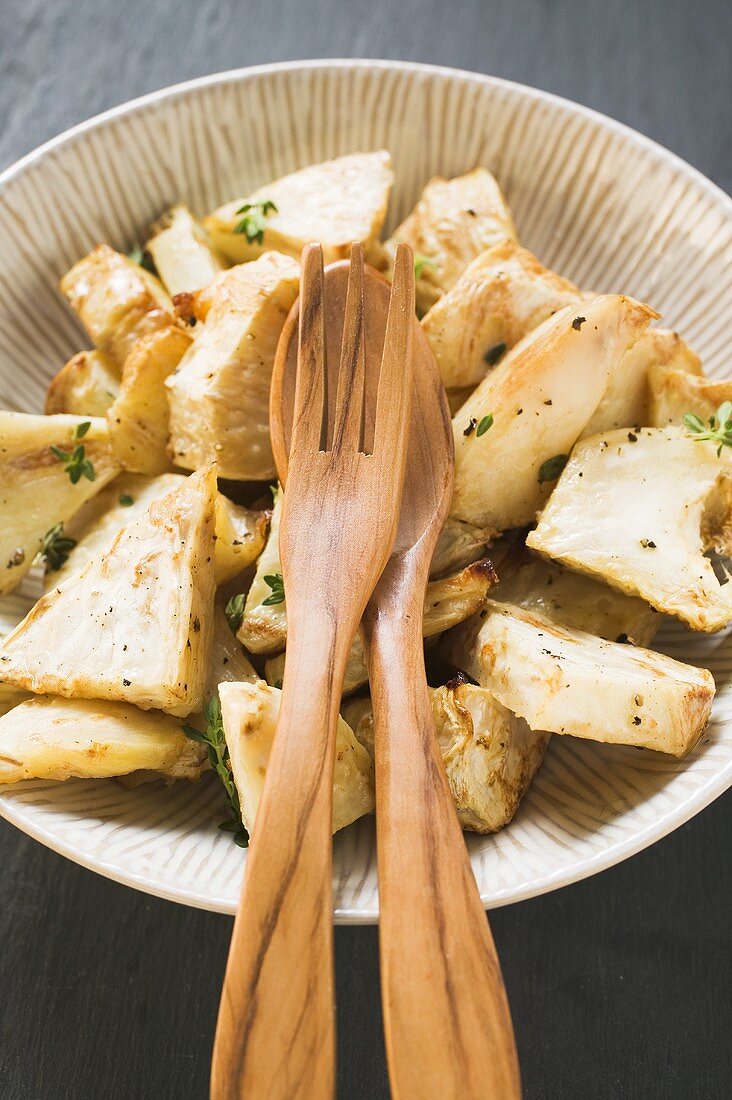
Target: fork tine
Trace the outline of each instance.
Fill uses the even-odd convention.
[[[412,340],[415,316],[414,263],[412,249],[401,242],[397,247],[384,346],[381,364],[375,420],[373,453],[377,454],[393,434],[398,425],[405,422],[408,404],[411,400],[413,365]]]
[[[360,449],[362,443],[365,364],[364,318],[364,271],[363,248],[359,241],[351,246],[351,251],[338,376],[337,396],[334,419],[333,444],[334,451],[341,450],[345,444],[352,450]]]
[[[292,454],[300,447],[310,451],[322,449],[326,430],[326,362],[323,255],[321,245],[312,243],[303,250],[301,270],[297,373],[295,387],[291,448]]]

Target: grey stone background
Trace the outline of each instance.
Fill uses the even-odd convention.
[[[357,56],[425,60],[499,75],[559,93],[618,118],[668,146],[731,191],[732,5],[728,0],[375,0],[260,0],[256,3],[231,0],[0,0],[0,169],[62,129],[124,100],[186,78],[247,64],[308,57]],[[667,839],[611,871],[569,888],[491,914],[513,1009],[527,1100],[719,1100],[732,1094],[730,795]],[[4,1100],[197,1100],[206,1096],[210,1048],[230,929],[230,919],[186,909],[123,888],[76,867],[0,822],[0,1097]],[[388,1096],[381,1041],[375,928],[338,928],[339,1096],[344,1100],[381,1100]]]

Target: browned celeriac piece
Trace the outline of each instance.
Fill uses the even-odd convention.
[[[686,372],[691,377],[701,375],[701,363],[699,358],[678,334],[668,329],[650,327],[626,352],[609,378],[607,389],[592,417],[582,432],[581,438],[624,427],[651,425],[649,372],[660,366]]]
[[[482,607],[488,592],[496,582],[496,574],[489,559],[484,559],[465,568],[455,575],[429,582],[425,595],[423,618],[423,637],[427,639],[434,638],[470,616]],[[368,672],[361,637],[357,636],[350,651],[342,690],[344,695],[352,693],[368,681]],[[283,679],[285,656],[283,652],[265,662],[265,672],[268,683],[276,685]],[[286,620],[281,642],[286,643]]]
[[[560,463],[569,452],[604,394],[609,378],[628,347],[636,341],[655,315],[650,308],[624,296],[604,295],[583,301],[580,314],[574,305],[558,312],[520,341],[483,380],[453,420],[455,444],[455,487],[451,513],[461,520],[489,529],[496,535],[508,529],[529,524],[548,495],[561,466],[548,470],[546,464]]]
[[[531,730],[525,721],[500,704],[486,688],[464,682],[459,678],[429,692],[437,737],[451,792],[462,828],[467,831],[482,833],[497,832],[511,821],[543,758],[550,734]],[[343,716],[352,726],[355,736],[374,755],[373,719],[370,698],[343,701]]]
[[[132,472],[150,475],[161,474],[171,468],[167,450],[169,430],[169,407],[165,381],[176,368],[192,342],[192,334],[178,326],[169,325],[140,338],[131,349],[125,361],[119,393],[106,413],[114,453],[121,465]]]
[[[255,683],[222,683],[219,688],[223,724],[234,778],[238,793],[244,826],[251,834],[262,793],[280,705],[280,691],[259,680]],[[338,831],[365,814],[372,812],[374,807],[373,766],[369,753],[358,741],[345,721],[339,717],[336,736],[333,788],[333,832]]]
[[[436,546],[431,565],[430,574],[432,578],[439,578],[473,563],[484,557],[486,546],[490,540],[492,533],[490,529],[483,529],[462,521],[453,516],[448,516]]]
[[[67,559],[58,570],[47,571],[44,580],[45,590],[55,587],[68,576],[80,570],[89,560],[106,551],[125,525],[146,513],[149,505],[185,483],[186,475],[169,473],[152,477],[124,472],[83,507],[64,527],[64,535],[76,540],[76,546],[69,550]],[[219,493],[216,498],[216,532],[214,563],[216,584],[221,585],[232,579],[254,562],[264,546],[267,532],[269,512],[249,509],[238,505]]]
[[[12,591],[29,571],[47,533],[58,524],[65,522],[117,474],[119,467],[112,453],[107,425],[105,419],[64,415],[45,416],[1,411],[0,416],[0,512],[2,519],[0,530],[0,594]],[[65,468],[68,463],[53,453],[51,446],[71,455],[77,446],[83,446],[85,459],[92,464],[93,479],[83,475],[74,484]],[[88,429],[78,441],[73,436],[88,422]]]
[[[490,691],[500,702],[534,729],[599,741],[648,748],[682,757],[693,750],[708,722],[715,690],[714,681],[709,671],[687,665],[653,651],[603,640],[585,632],[566,628],[537,613],[488,600],[485,617],[478,614],[449,633],[442,643],[446,657]]]
[[[174,298],[179,294],[195,292],[209,285],[220,271],[226,266],[223,260],[212,247],[205,229],[184,204],[177,204],[156,221],[151,228],[145,250],[150,254],[162,282],[170,296]]]
[[[305,168],[262,186],[248,196],[229,202],[204,219],[204,226],[214,247],[235,264],[255,259],[267,250],[276,250],[298,259],[305,244],[314,241],[321,242],[325,263],[348,257],[353,241],[363,242],[367,262],[378,261],[380,252],[377,242],[384,220],[393,180],[390,153],[383,151],[351,154]],[[243,206],[260,207],[266,203],[275,205],[263,215],[262,236],[248,239],[246,232],[235,232],[247,212],[240,212]]]
[[[499,582],[490,595],[493,600],[512,604],[541,614],[563,626],[584,631],[612,641],[625,642],[648,647],[664,618],[641,599],[622,593],[602,581],[572,570],[529,551],[523,543],[523,539],[508,535],[491,547],[491,556],[498,570]]]
[[[109,548],[44,595],[0,646],[0,680],[39,694],[59,695],[68,698],[110,699],[183,717],[201,708],[210,660],[214,590],[213,548],[216,481],[213,466],[194,475],[119,532]]]
[[[706,423],[715,414],[720,405],[732,399],[732,382],[728,380],[715,381],[699,375],[692,374],[685,370],[659,364],[651,367],[648,374],[649,394],[649,408],[648,423],[655,427],[666,427],[670,425],[682,425],[684,414],[693,413]]]
[[[710,549],[729,554],[732,531],[732,457],[726,447],[718,457],[715,443],[694,439],[681,427],[615,431],[583,440],[576,448],[526,545],[566,565],[600,579],[630,595],[639,596],[658,610],[681,618],[696,630],[717,631],[732,621],[732,585],[720,582],[706,553]]]
[[[533,254],[509,238],[482,253],[462,272],[452,288],[437,301],[421,322],[438,364],[445,386],[451,390],[475,386],[519,340],[558,310],[581,300],[580,291],[569,281],[543,266]]]
[[[269,392],[272,366],[279,336],[298,291],[299,267],[294,259],[270,251],[254,262],[236,266],[219,277],[205,325],[166,382],[170,409],[169,453],[175,465],[192,470],[216,460],[220,477],[242,480],[259,480],[274,477],[275,471],[269,436]]]
[[[99,244],[89,254],[78,261],[60,281],[60,288],[84,326],[94,344],[121,370],[127,355],[139,338],[151,332],[177,322],[171,299],[157,278],[134,261],[105,244]]]
[[[179,720],[159,711],[145,711],[125,703],[98,700],[68,699],[45,696],[26,700],[0,718],[0,785],[31,779],[63,781],[73,777],[102,779],[140,772],[153,773],[170,781],[179,779],[198,780],[205,762],[205,748],[187,737]]]
[[[46,395],[44,409],[45,415],[62,414],[103,417],[119,392],[120,382],[119,371],[103,353],[97,350],[81,351],[67,362],[50,382]]]
[[[453,288],[466,267],[487,249],[507,239],[516,240],[516,232],[511,212],[495,179],[487,169],[479,166],[467,174],[450,179],[435,177],[426,185],[415,207],[406,219],[397,227],[385,247],[392,257],[398,242],[405,242],[413,248],[416,258],[424,260],[416,287],[416,300],[418,311],[423,314],[446,292]]]

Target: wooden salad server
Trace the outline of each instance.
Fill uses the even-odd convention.
[[[414,353],[414,393],[408,457],[400,520],[392,554],[367,607],[361,628],[369,669],[374,714],[381,979],[385,1040],[393,1100],[513,1100],[521,1096],[519,1068],[508,1002],[493,939],[477,887],[438,746],[426,682],[422,628],[424,595],[435,545],[449,509],[453,483],[453,436],[446,396],[434,357],[422,330],[416,326]]]
[[[397,524],[404,475],[411,403],[414,280],[412,250],[399,246],[392,289],[364,267],[361,245],[352,247],[350,263],[323,272],[322,250],[313,244],[303,252],[299,307],[292,311],[279,342],[277,362],[296,359],[290,459],[281,525],[280,552],[287,603],[288,643],[279,716],[263,793],[252,836],[224,982],[213,1055],[211,1093],[214,1100],[329,1100],[335,1089],[332,867],[332,796],[335,735],[346,661],[366,604],[390,554]]]
[[[520,1095],[519,1070],[507,998],[487,918],[481,902],[437,744],[425,676],[422,631],[424,593],[435,545],[449,509],[453,482],[453,445],[449,409],[437,365],[421,328],[414,323],[414,391],[407,466],[399,524],[392,554],[365,612],[362,631],[368,657],[375,721],[381,977],[386,1046],[392,1095],[397,1100],[513,1100]],[[271,429],[278,470],[286,466],[293,406],[294,362],[282,363],[272,382]]]

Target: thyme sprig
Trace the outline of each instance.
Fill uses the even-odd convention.
[[[267,200],[257,203],[246,203],[237,209],[236,213],[244,215],[236,225],[233,230],[235,234],[245,235],[249,243],[257,242],[260,246],[263,242],[267,216],[271,213],[277,213],[278,209],[274,202]]]
[[[227,620],[233,633],[236,634],[242,622],[243,618],[246,597],[243,592],[232,597],[226,604],[224,609]]]
[[[732,402],[726,401],[719,406],[716,413],[710,417],[707,424],[696,414],[688,412],[683,416],[683,422],[688,431],[697,440],[710,440],[718,443],[717,454],[719,458],[724,446],[732,446]]]
[[[67,561],[70,553],[77,544],[75,539],[63,534],[63,522],[55,525],[44,535],[39,553],[45,562],[47,571],[58,571]]]
[[[84,437],[91,426],[90,420],[77,424],[72,433],[72,442],[77,444],[71,452],[54,445],[50,445],[50,450],[57,459],[65,463],[64,469],[68,474],[72,484],[77,484],[82,476],[93,482],[97,476],[93,463],[86,457],[85,446],[77,442]]]
[[[436,269],[437,265],[435,260],[429,256],[416,252],[414,254],[414,276],[415,280],[419,280],[427,268],[432,269]]]
[[[269,606],[279,604],[285,601],[284,584],[282,573],[277,573],[264,576],[264,580],[271,590],[271,594],[263,602],[263,606]]]
[[[242,822],[239,798],[232,772],[229,750],[225,738],[220,703],[217,696],[212,696],[204,706],[203,711],[207,729],[203,731],[188,725],[183,726],[184,733],[193,740],[206,745],[210,764],[223,785],[232,816],[220,823],[219,829],[232,833],[234,841],[241,847],[247,847],[249,842],[248,834]]]

